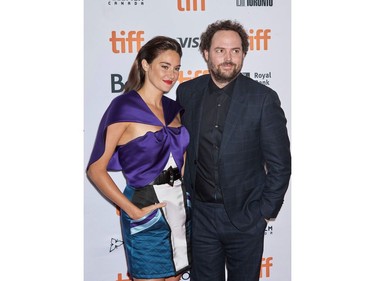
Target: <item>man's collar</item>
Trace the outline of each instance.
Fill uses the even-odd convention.
[[[235,83],[238,77],[238,76],[234,79],[224,87],[223,88],[219,88],[214,82],[211,76],[209,83],[209,92],[212,93],[216,93],[214,92],[220,93],[224,93],[231,97],[232,95]]]

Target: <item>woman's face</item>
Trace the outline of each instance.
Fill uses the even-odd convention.
[[[176,51],[168,50],[161,53],[149,64],[144,60],[142,61],[142,65],[146,73],[146,83],[149,83],[155,87],[159,90],[163,92],[169,92],[176,82],[178,80],[181,63],[181,59],[179,55]]]

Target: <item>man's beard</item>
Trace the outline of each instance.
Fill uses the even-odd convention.
[[[208,61],[207,64],[211,74],[215,80],[221,83],[228,83],[232,81],[239,74],[241,70],[241,66],[239,67],[235,64],[231,62],[222,63],[217,66],[213,65],[211,61]],[[233,66],[233,70],[230,72],[225,72],[221,71],[220,66],[224,66],[229,64]]]

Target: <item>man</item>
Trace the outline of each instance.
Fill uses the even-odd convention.
[[[210,74],[201,76],[179,85],[177,92],[177,101],[186,109],[181,121],[189,131],[191,139],[188,149],[184,182],[187,188],[192,194],[193,211],[192,224],[192,260],[191,281],[225,281],[225,266],[227,269],[228,281],[258,281],[263,250],[264,233],[268,220],[276,217],[282,205],[288,187],[291,171],[290,145],[286,127],[286,119],[276,92],[257,82],[240,74],[245,56],[249,47],[248,36],[242,25],[234,21],[226,20],[212,23],[201,36],[200,51],[207,63]]]

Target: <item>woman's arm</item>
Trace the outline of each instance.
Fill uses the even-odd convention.
[[[87,174],[90,179],[95,185],[106,197],[129,215],[133,219],[137,219],[141,218],[150,212],[158,208],[162,208],[167,204],[163,203],[159,203],[145,207],[140,209],[130,202],[123,194],[110,176],[107,170],[107,166],[120,140],[122,139],[129,124],[124,122],[120,122],[108,126],[107,131],[105,147],[105,150],[102,156],[96,161],[89,166]]]

